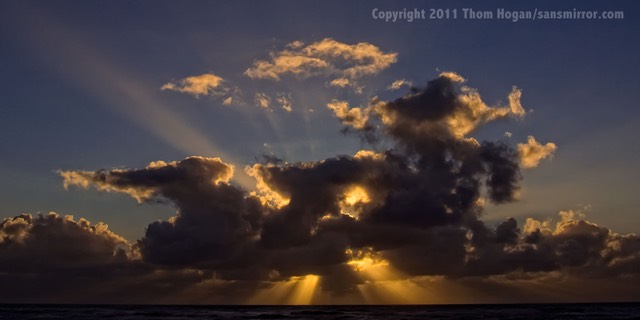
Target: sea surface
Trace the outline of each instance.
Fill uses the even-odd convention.
[[[172,306],[100,305],[46,305],[0,304],[0,319],[114,319],[127,320],[158,319],[189,319],[193,320],[208,319],[339,319],[347,320],[356,319],[536,319],[640,319],[640,303],[609,303],[605,304],[520,304],[498,305],[453,305],[369,306]]]

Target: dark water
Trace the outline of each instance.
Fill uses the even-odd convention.
[[[119,319],[123,320],[162,319],[327,319],[394,319],[531,319],[640,319],[640,303],[625,303],[621,304],[536,304],[514,305],[451,305],[429,306],[266,306],[144,306],[100,305],[0,305],[0,319]]]

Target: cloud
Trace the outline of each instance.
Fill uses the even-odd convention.
[[[7,288],[0,293],[0,299],[6,303],[112,303],[116,304],[147,303],[185,303],[222,301],[235,302],[257,289],[253,284],[246,285],[217,279],[212,271],[190,268],[165,268],[142,261],[137,251],[125,239],[111,231],[104,223],[93,224],[82,218],[75,220],[71,215],[63,216],[52,212],[38,215],[23,214],[0,221],[0,281]],[[234,299],[228,299],[231,292]]]
[[[131,252],[129,244],[125,239],[109,230],[105,223],[92,224],[83,218],[76,220],[70,215],[62,216],[52,212],[51,213],[34,216],[24,213],[12,218],[5,218],[0,224],[0,280],[5,288],[0,295],[3,302],[26,302],[53,302],[68,299],[67,302],[81,300],[83,295],[88,296],[96,292],[99,284],[105,284],[109,281],[120,281],[116,274],[129,264],[135,265],[135,255]]]
[[[329,86],[344,88],[349,86],[353,84],[352,83],[348,78],[339,78],[332,80],[329,84],[331,85]]]
[[[391,102],[373,101],[368,108],[349,108],[348,102],[335,100],[327,105],[342,122],[357,132],[370,132],[370,121],[379,120],[380,133],[395,141],[395,146],[383,152],[361,151],[353,156],[339,156],[315,162],[293,163],[276,162],[253,165],[245,170],[258,181],[258,192],[248,192],[228,184],[234,170],[220,159],[192,157],[174,163],[154,162],[145,168],[90,172],[82,171],[61,171],[65,186],[94,187],[102,191],[126,193],[143,203],[168,201],[178,208],[178,214],[171,219],[150,224],[144,237],[135,244],[145,262],[166,266],[196,267],[213,270],[223,279],[234,280],[251,278],[261,281],[275,281],[312,274],[321,276],[321,283],[339,292],[351,292],[363,279],[352,266],[363,264],[351,262],[365,252],[368,259],[386,262],[404,277],[441,275],[455,277],[505,273],[514,270],[509,267],[488,265],[484,257],[524,241],[515,220],[509,219],[495,228],[487,227],[480,219],[482,198],[498,203],[514,201],[520,179],[518,150],[499,142],[480,142],[456,131],[455,121],[467,121],[471,127],[513,114],[511,107],[488,107],[473,89],[457,88],[453,84],[462,82],[463,78],[452,73],[444,73],[423,89]],[[545,259],[555,260],[542,253],[537,254],[532,270],[554,270]]]
[[[364,42],[351,45],[339,42],[328,37],[323,40],[306,45],[299,41],[292,42],[282,51],[271,52],[269,59],[256,61],[253,66],[244,72],[249,78],[260,79],[280,80],[284,75],[290,75],[300,78],[306,78],[316,76],[337,76],[338,83],[343,84],[345,79],[354,80],[369,75],[374,75],[387,68],[396,61],[397,53],[384,53],[377,46]]]
[[[79,284],[78,272],[89,279],[91,297],[97,297],[96,287],[113,296],[146,294],[141,301],[157,301],[162,297],[175,297],[177,292],[197,301],[237,303],[250,301],[321,302],[314,290],[322,290],[332,297],[360,297],[350,301],[367,302],[367,289],[384,296],[386,285],[389,292],[415,292],[418,301],[429,294],[409,285],[416,282],[464,285],[479,288],[481,283],[496,289],[496,296],[508,297],[519,289],[510,285],[533,286],[560,278],[574,283],[601,280],[612,284],[622,279],[640,285],[640,237],[634,234],[621,235],[585,219],[581,211],[561,211],[557,221],[528,219],[522,225],[513,217],[489,226],[481,219],[485,200],[500,204],[518,200],[521,160],[520,145],[514,147],[505,142],[477,141],[472,135],[475,128],[501,118],[522,116],[518,90],[512,92],[510,106],[487,106],[475,90],[460,85],[466,81],[455,73],[443,73],[423,88],[391,101],[372,100],[367,108],[350,108],[347,101],[333,100],[327,107],[357,134],[376,133],[389,142],[387,150],[360,150],[354,155],[339,155],[316,161],[287,163],[271,156],[244,169],[256,181],[256,190],[246,190],[230,183],[235,168],[219,158],[191,157],[174,162],[156,161],[141,169],[83,170],[59,170],[64,186],[126,194],[142,204],[159,203],[176,207],[176,216],[149,224],[143,237],[130,244],[103,225],[52,215],[36,218],[24,215],[5,220],[0,226],[1,280],[27,281],[26,275],[10,279],[26,266],[38,266],[26,270],[47,281],[32,286],[49,292],[63,280]],[[50,279],[42,261],[52,262],[60,279]],[[303,44],[293,43],[290,50],[304,48]],[[29,297],[27,288],[19,296]],[[100,268],[109,270],[98,277]],[[631,287],[628,296],[639,291]]]
[[[85,219],[74,220],[71,215],[61,216],[56,213],[52,212],[48,214],[35,217],[29,214],[22,214],[13,218],[6,218],[0,225],[0,258],[2,271],[12,271],[29,272],[29,269],[64,268],[79,268],[94,267],[100,265],[108,265],[127,259],[129,244],[125,239],[109,230],[107,224],[101,223],[93,225]]]
[[[327,104],[327,106],[341,122],[343,125],[353,127],[354,129],[361,130],[365,128],[367,124],[368,116],[367,111],[356,107],[350,109],[347,101],[343,101],[333,100]]]
[[[460,75],[454,72],[449,72],[445,71],[440,73],[440,77],[446,78],[453,82],[461,83],[466,82],[466,79]]]
[[[254,100],[255,104],[259,107],[265,109],[270,110],[271,98],[265,93],[256,93]]]
[[[235,101],[236,100],[232,97],[227,97],[227,98],[223,100],[223,105],[232,105]]]
[[[342,88],[351,88],[357,94],[362,94],[364,90],[364,86],[359,84],[358,82],[354,80],[350,80],[349,78],[337,78],[329,82],[329,86],[333,87]]]
[[[187,94],[197,98],[201,96],[209,96],[217,98],[222,102],[222,105],[228,106],[242,103],[242,92],[238,87],[229,85],[228,81],[217,75],[210,73],[200,74],[202,75],[189,76],[182,79],[169,82],[165,84],[160,89],[179,92]]]
[[[394,81],[391,85],[390,84],[387,88],[387,89],[392,90],[398,90],[404,86],[410,87],[412,86],[412,82],[404,79]]]
[[[510,116],[520,118],[524,116],[525,112],[520,103],[521,91],[515,87],[509,94],[509,106],[501,107],[493,107],[486,104],[476,90],[467,86],[456,87],[456,85],[466,80],[453,72],[442,72],[438,78],[430,81],[425,88],[388,103],[378,103],[374,100],[372,104],[373,110],[392,134],[403,134],[420,135],[436,133],[446,135],[452,135],[457,138],[464,137],[483,124]]]
[[[527,142],[528,143],[521,143],[517,145],[518,150],[521,164],[522,164],[523,168],[532,168],[537,167],[540,161],[547,158],[551,158],[557,149],[557,145],[555,143],[549,142],[543,145],[538,142],[533,136],[529,136]]]
[[[161,88],[161,90],[167,90],[180,92],[192,95],[196,97],[203,95],[207,95],[218,96],[226,94],[228,90],[224,85],[225,80],[222,78],[214,74],[203,74],[195,76],[191,76],[164,84]]]
[[[282,109],[288,112],[292,112],[292,105],[290,93],[289,95],[281,94],[279,94],[276,98],[276,102],[279,104]]]
[[[145,237],[139,240],[136,245],[145,261],[170,265],[174,264],[183,265],[201,262],[217,262],[233,258],[238,252],[242,243],[255,235],[262,212],[257,198],[245,197],[245,191],[229,184],[234,168],[218,158],[190,157],[181,161],[167,162],[159,161],[153,162],[143,169],[122,169],[107,171],[88,172],[84,171],[64,171],[60,172],[66,186],[75,185],[85,188],[92,186],[101,191],[126,193],[141,203],[158,202],[171,202],[178,208],[177,215],[168,221],[154,222],[147,227]]]
[[[59,175],[63,178],[63,185],[66,189],[71,186],[86,188],[92,186],[101,191],[127,193],[140,203],[152,200],[162,193],[161,187],[166,177],[188,179],[194,181],[203,179],[213,184],[228,183],[233,174],[233,166],[225,163],[219,158],[210,158],[194,156],[181,161],[166,162],[162,161],[151,162],[145,169],[137,171],[136,176],[132,176],[131,170],[117,169],[109,171],[99,171],[95,172],[85,171],[58,171]],[[203,176],[196,176],[202,172]]]

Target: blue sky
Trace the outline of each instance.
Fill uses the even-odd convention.
[[[543,220],[568,210],[585,213],[588,220],[622,234],[640,232],[639,198],[636,193],[638,181],[640,102],[640,21],[637,1],[543,1],[532,3],[505,1],[393,1],[228,1],[0,1],[0,214],[6,219],[24,212],[33,214],[55,212],[107,223],[110,229],[133,243],[143,236],[149,222],[165,220],[176,214],[176,206],[160,202],[142,206],[126,194],[71,187],[66,191],[58,170],[142,169],[153,161],[176,161],[191,156],[219,157],[235,166],[235,184],[253,192],[253,179],[242,172],[245,166],[257,163],[263,154],[273,154],[289,162],[316,161],[372,148],[356,134],[342,134],[343,125],[326,105],[334,99],[348,101],[351,106],[365,107],[374,96],[387,102],[408,94],[408,87],[389,91],[388,85],[403,78],[419,89],[446,70],[464,76],[466,86],[476,88],[488,106],[506,106],[513,86],[522,89],[522,106],[528,111],[524,119],[504,118],[473,131],[476,140],[502,141],[514,147],[532,135],[540,142],[558,145],[553,157],[544,160],[535,168],[522,170],[523,179],[517,201],[499,205],[487,203],[481,218],[491,227],[512,216],[522,225],[527,217]],[[259,61],[266,61],[296,41],[309,45],[328,38],[347,45],[369,43],[385,54],[397,53],[397,61],[357,80],[363,90],[329,86],[330,76],[284,77],[280,80],[253,79],[244,72]],[[509,21],[505,20],[425,20],[386,22],[372,18],[372,9],[388,10],[417,9],[532,10],[608,10],[625,12],[622,20]],[[163,85],[204,73],[222,77],[230,88],[241,90],[242,102],[226,105],[214,94],[197,96],[162,89]],[[266,92],[271,98],[271,111],[257,106],[253,95]],[[282,96],[291,100],[292,112],[276,107],[275,99]],[[384,140],[379,150],[390,145]]]

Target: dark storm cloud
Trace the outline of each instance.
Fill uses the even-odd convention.
[[[369,135],[374,131],[395,144],[383,152],[360,151],[354,156],[342,155],[315,162],[288,163],[272,155],[245,170],[257,180],[257,192],[249,192],[230,183],[234,168],[218,158],[191,157],[175,162],[153,162],[145,168],[90,171],[60,171],[65,187],[73,186],[127,194],[141,203],[160,202],[174,205],[178,212],[170,219],[149,224],[143,237],[131,246],[101,225],[92,226],[83,220],[75,221],[57,216],[33,218],[25,215],[3,221],[0,242],[5,272],[14,272],[24,266],[37,266],[43,258],[67,273],[74,273],[83,264],[106,267],[109,279],[120,277],[108,286],[112,292],[127,290],[150,300],[172,291],[190,292],[189,297],[201,297],[206,287],[219,301],[231,301],[229,296],[216,296],[222,290],[244,297],[265,282],[274,282],[312,274],[321,276],[322,289],[335,293],[351,293],[366,280],[350,262],[361,258],[384,259],[396,272],[395,277],[444,276],[450,279],[475,279],[485,277],[532,277],[557,272],[575,277],[625,277],[637,280],[640,260],[640,238],[635,235],[621,235],[590,222],[574,212],[563,212],[555,227],[548,221],[527,220],[522,227],[511,217],[491,228],[480,219],[485,200],[500,204],[515,200],[519,187],[522,152],[502,142],[479,141],[468,135],[480,125],[509,116],[521,117],[525,114],[519,101],[521,91],[514,89],[509,96],[509,107],[487,107],[476,91],[463,85],[464,79],[455,73],[443,73],[424,88],[390,102],[373,100],[369,106],[353,113],[346,103],[337,102],[332,111],[356,132]],[[39,275],[46,272],[41,266],[32,270]],[[157,295],[144,295],[153,289]]]

